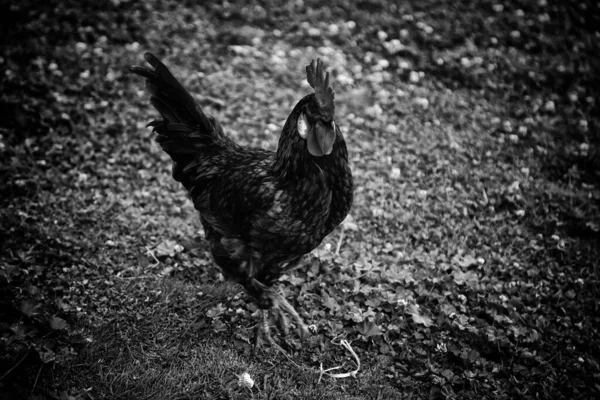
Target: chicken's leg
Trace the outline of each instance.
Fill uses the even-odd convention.
[[[272,312],[278,312],[282,324],[282,328],[286,334],[289,329],[289,323],[285,313],[291,316],[297,327],[300,338],[303,340],[308,336],[309,331],[306,325],[300,316],[297,312],[289,303],[286,299],[277,293],[272,294],[273,305]]]
[[[241,282],[249,294],[256,299],[256,303],[262,310],[262,320],[259,326],[257,338],[257,346],[260,342],[259,337],[262,333],[271,344],[274,342],[270,335],[269,322],[269,316],[269,312],[279,324],[283,333],[287,335],[289,328],[289,322],[288,315],[296,325],[301,340],[304,340],[308,335],[308,328],[296,310],[290,305],[288,301],[279,294],[270,286],[268,286],[254,278],[250,278]],[[294,265],[297,265],[297,260],[294,260]]]
[[[258,305],[269,302],[270,306],[261,310],[261,317],[262,321],[259,325],[257,335],[257,346],[260,346],[260,338],[264,337],[272,346],[274,343],[270,333],[270,326],[269,321],[271,315],[275,319],[285,335],[287,335],[289,331],[290,322],[288,317],[290,317],[296,325],[301,340],[305,340],[309,333],[307,326],[294,308],[280,295],[270,288],[268,288],[261,294],[269,300],[262,298]]]

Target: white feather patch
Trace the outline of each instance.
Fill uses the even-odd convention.
[[[301,138],[306,139],[308,132],[309,127],[308,126],[308,122],[304,113],[301,113],[301,114],[297,121],[297,129],[299,134]]]

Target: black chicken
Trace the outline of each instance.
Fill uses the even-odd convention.
[[[272,287],[280,276],[297,266],[301,256],[316,248],[326,236],[344,220],[350,209],[353,197],[353,184],[346,145],[342,134],[334,120],[334,93],[329,84],[329,74],[319,59],[306,67],[307,79],[316,92],[303,97],[295,106],[284,125],[276,152],[239,146],[225,135],[219,123],[211,115],[206,115],[161,61],[148,52],[144,57],[154,69],[133,65],[129,70],[146,78],[146,89],[151,95],[150,101],[163,117],[150,123],[157,135],[157,141],[173,160],[173,177],[187,189],[200,216],[213,257],[227,278],[241,284],[263,310],[263,324],[259,325],[271,343],[266,310],[273,310],[286,333],[288,329],[286,313],[294,319],[302,339],[307,335],[307,327],[292,306]]]

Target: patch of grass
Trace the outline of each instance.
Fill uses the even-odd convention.
[[[314,387],[319,378],[319,368],[308,368],[295,365],[276,352],[258,350],[254,353],[239,351],[240,346],[232,346],[232,339],[239,340],[240,336],[232,332],[217,334],[211,324],[203,324],[204,316],[217,301],[232,301],[235,297],[223,297],[229,291],[221,285],[196,287],[168,279],[164,281],[128,285],[128,292],[139,299],[151,294],[152,298],[138,303],[107,323],[85,332],[90,343],[77,359],[56,377],[67,387],[71,387],[70,395],[94,398],[170,398],[177,399],[198,398],[271,398],[298,399],[316,396],[327,398],[382,398],[386,396],[402,398],[401,393],[385,384],[377,369],[367,368],[357,380],[343,389],[326,379],[318,389]],[[239,383],[239,377],[247,372],[257,384],[251,389]],[[281,369],[281,362],[290,364]]]
[[[185,315],[191,319],[186,320],[173,302],[173,296],[182,295],[182,288],[174,289],[168,283],[149,292],[161,293],[148,303],[143,303],[108,323],[88,333],[92,341],[81,358],[75,361],[73,368],[65,371],[65,376],[78,387],[90,388],[89,395],[95,398],[189,398],[200,396],[204,398],[232,396],[236,394],[242,396],[244,388],[237,385],[235,376],[253,367],[233,349],[228,349],[226,340],[212,335],[210,329],[190,329],[194,319],[193,310],[202,315],[207,309],[189,306]],[[80,373],[82,366],[85,374]]]

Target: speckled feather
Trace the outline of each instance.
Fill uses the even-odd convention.
[[[341,223],[348,213],[352,204],[353,186],[346,145],[340,129],[335,125],[335,140],[331,154],[321,157],[314,157],[307,152],[305,140],[298,134],[297,125],[300,114],[319,115],[319,106],[314,94],[310,94],[299,101],[290,114],[283,128],[276,152],[239,146],[227,137],[215,119],[205,115],[160,61],[150,54],[145,56],[155,70],[142,67],[131,67],[132,71],[147,78],[147,87],[152,96],[151,101],[164,118],[151,123],[158,135],[157,141],[173,160],[173,175],[188,191],[199,214],[215,260],[226,276],[244,285],[253,296],[260,297],[260,289],[248,281],[253,278],[268,286],[289,268],[295,266],[300,257],[318,246],[326,235]]]

